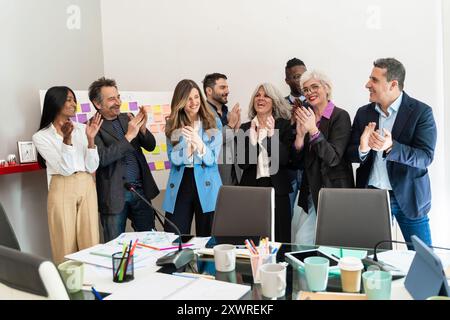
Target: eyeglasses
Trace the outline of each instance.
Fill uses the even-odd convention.
[[[303,94],[307,95],[308,94],[317,92],[318,90],[318,89],[322,86],[318,84],[314,84],[309,87],[310,88],[306,87],[302,88],[302,90]]]

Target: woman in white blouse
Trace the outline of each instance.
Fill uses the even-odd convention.
[[[86,125],[72,122],[70,118],[75,116],[77,104],[75,94],[70,88],[62,86],[49,88],[45,96],[44,103],[39,131],[33,135],[33,141],[39,154],[38,159],[41,166],[47,169],[47,173],[51,176],[47,207],[50,236],[53,258],[57,264],[64,261],[64,256],[99,243],[99,233],[97,199],[95,183],[93,175],[99,164],[99,158],[94,139],[102,123],[100,115],[96,114]]]

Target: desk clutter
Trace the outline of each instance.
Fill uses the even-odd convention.
[[[287,266],[291,265],[303,282],[301,290],[289,292],[293,299],[304,300],[368,300],[411,299],[420,294],[425,297],[448,295],[447,286],[433,290],[428,290],[425,294],[423,288],[412,288],[411,283],[417,283],[413,276],[403,278],[416,268],[423,278],[423,272],[415,267],[413,261],[419,259],[414,251],[386,251],[378,254],[379,262],[375,265],[366,264],[372,259],[365,250],[353,250],[322,246],[302,251],[285,252],[286,262],[277,260],[277,254],[282,244],[271,242],[265,237],[255,241],[246,238],[239,244],[217,244],[212,248],[205,248],[211,237],[194,237],[181,246],[193,249],[199,260],[187,269],[179,269],[169,274],[157,265],[157,260],[168,253],[177,251],[179,246],[173,244],[177,236],[172,233],[151,231],[145,232],[124,233],[114,240],[65,256],[70,260],[84,265],[77,269],[67,262],[63,269],[66,273],[81,269],[83,289],[102,293],[106,300],[137,299],[173,299],[188,300],[239,299],[247,296],[252,287],[264,297],[272,299],[281,298],[286,295],[287,281]],[[436,271],[447,269],[450,264],[450,256],[440,255],[433,258],[437,261],[441,259],[443,267]],[[245,281],[236,281],[238,260],[241,267],[246,266]],[[80,286],[79,282],[65,283],[68,288],[78,290]],[[338,280],[341,292],[335,292],[334,283]],[[200,260],[200,256],[214,256],[214,261],[205,257]],[[397,273],[402,274],[402,278],[396,281]],[[430,255],[421,254],[423,260]],[[75,278],[70,274],[67,279]]]

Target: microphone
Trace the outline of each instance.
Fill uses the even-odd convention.
[[[373,258],[365,257],[367,258],[362,259],[363,263],[367,269],[367,266],[373,265],[377,266],[380,270],[382,270],[390,272],[397,272],[399,271],[396,267],[378,260],[377,255],[377,250],[380,245],[384,243],[396,243],[409,245],[413,245],[412,242],[406,242],[394,240],[384,240],[377,242],[374,247],[373,254]],[[450,250],[450,248],[439,247],[433,246],[427,246],[434,249],[437,249]],[[396,279],[404,277],[404,275],[400,275],[396,274],[398,275],[393,275],[393,279]]]
[[[191,262],[194,258],[194,251],[189,248],[182,249],[182,242],[181,233],[179,229],[173,222],[168,219],[161,213],[146,199],[142,196],[134,189],[133,185],[129,183],[124,184],[125,189],[132,192],[136,195],[143,201],[151,208],[153,209],[159,221],[163,224],[160,218],[160,216],[170,225],[174,228],[178,236],[179,243],[178,250],[170,253],[160,258],[156,261],[156,265],[160,266],[171,265],[178,269],[182,267]]]

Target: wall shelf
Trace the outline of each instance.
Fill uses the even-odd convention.
[[[7,165],[3,167],[0,167],[0,175],[10,174],[14,173],[27,172],[41,170],[41,168],[37,162],[33,163],[20,164],[12,165]]]

